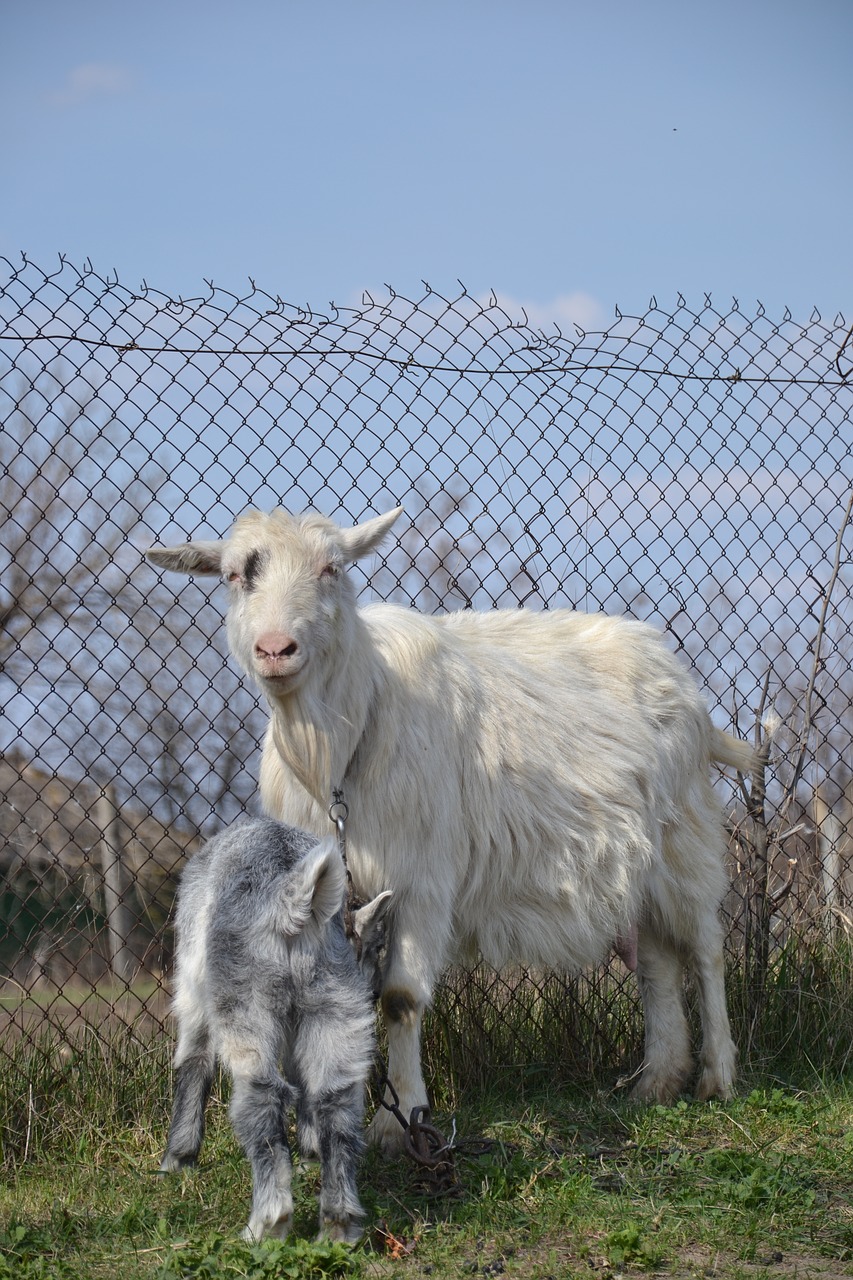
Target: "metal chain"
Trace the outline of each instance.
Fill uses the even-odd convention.
[[[408,1120],[403,1114],[399,1104],[399,1097],[386,1072],[379,1079],[380,1105],[394,1115],[404,1130],[404,1153],[424,1170],[423,1177],[430,1195],[462,1194],[457,1179],[453,1155],[456,1145],[456,1128],[454,1119],[451,1141],[447,1141],[442,1134],[431,1122],[431,1110],[427,1105],[413,1107]],[[384,1096],[387,1089],[394,1101],[388,1102]]]
[[[404,1153],[426,1170],[425,1178],[429,1183],[429,1192],[434,1195],[455,1194],[458,1190],[453,1155],[455,1136],[455,1121],[452,1141],[448,1142],[441,1133],[431,1122],[431,1112],[429,1106],[415,1106],[407,1120],[399,1107],[399,1097],[385,1071],[380,1082],[380,1105],[392,1113],[404,1129]],[[344,910],[345,930],[356,950],[356,955],[360,960],[361,942],[354,925],[354,915],[361,903],[355,894],[352,878],[347,861],[347,836],[346,825],[349,815],[349,809],[341,789],[334,789],[332,802],[328,809],[329,818],[335,823],[340,851],[347,877],[347,898]],[[387,1089],[394,1101],[390,1104],[384,1097]]]

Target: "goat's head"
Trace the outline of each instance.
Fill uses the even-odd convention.
[[[146,555],[155,566],[191,575],[218,575],[227,582],[231,597],[227,621],[230,648],[246,672],[255,678],[267,694],[279,699],[299,690],[316,659],[333,649],[354,601],[354,593],[343,567],[376,549],[403,509],[397,509],[346,530],[316,512],[294,516],[280,508],[267,515],[252,509],[238,518],[228,536],[222,541],[196,541],[173,547],[152,546]]]

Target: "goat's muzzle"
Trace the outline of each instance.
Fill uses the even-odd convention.
[[[286,632],[272,632],[261,635],[255,642],[253,648],[253,656],[255,671],[261,678],[276,684],[289,682],[302,672],[307,662],[307,656],[295,639]]]

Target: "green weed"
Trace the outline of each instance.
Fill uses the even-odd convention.
[[[63,1280],[80,1276],[75,1267],[65,1259],[64,1253],[68,1243],[51,1226],[39,1227],[23,1223],[12,1219],[4,1231],[0,1232],[0,1280]]]
[[[628,1267],[643,1270],[657,1269],[663,1261],[665,1256],[664,1252],[642,1227],[635,1222],[629,1222],[624,1226],[609,1233],[605,1238],[604,1245],[608,1260],[613,1267],[622,1270]]]
[[[299,1239],[285,1242],[270,1240],[250,1244],[213,1233],[197,1244],[185,1245],[175,1250],[157,1273],[157,1280],[223,1280],[230,1276],[254,1280],[315,1280],[351,1274],[355,1267],[353,1255],[348,1246],[325,1241],[311,1242]]]

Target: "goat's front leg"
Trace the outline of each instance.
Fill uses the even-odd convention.
[[[293,1204],[291,1189],[291,1161],[286,1139],[286,1111],[295,1099],[295,1091],[274,1071],[265,1078],[254,1078],[235,1074],[230,1115],[237,1138],[252,1166],[253,1196],[249,1221],[242,1235],[247,1241],[258,1240],[268,1234],[284,1240],[292,1228]]]
[[[421,1068],[421,1023],[446,958],[452,912],[446,886],[433,887],[434,896],[429,897],[428,886],[423,886],[424,896],[418,896],[416,907],[410,895],[395,892],[388,920],[388,950],[384,966],[381,1006],[387,1031],[388,1056],[387,1078],[397,1096],[400,1112],[408,1123],[413,1108],[429,1105]],[[401,1154],[406,1130],[396,1116],[384,1107],[379,1107],[369,1127],[367,1138],[389,1156]],[[388,1090],[384,1101],[391,1103],[394,1097]]]
[[[173,1108],[166,1149],[160,1167],[160,1173],[173,1172],[196,1162],[204,1135],[204,1113],[214,1074],[215,1057],[210,1045],[209,1033],[205,1026],[197,1026],[180,1037],[175,1059]]]
[[[386,986],[380,1001],[386,1025],[388,1049],[387,1078],[396,1093],[400,1113],[408,1121],[413,1108],[428,1105],[426,1087],[422,1076],[420,1056],[421,1024],[427,1001],[417,992],[417,987],[400,981]],[[394,1156],[402,1152],[405,1131],[397,1116],[381,1105],[369,1126],[367,1138],[387,1155]],[[394,1096],[386,1089],[385,1101],[392,1104]]]

